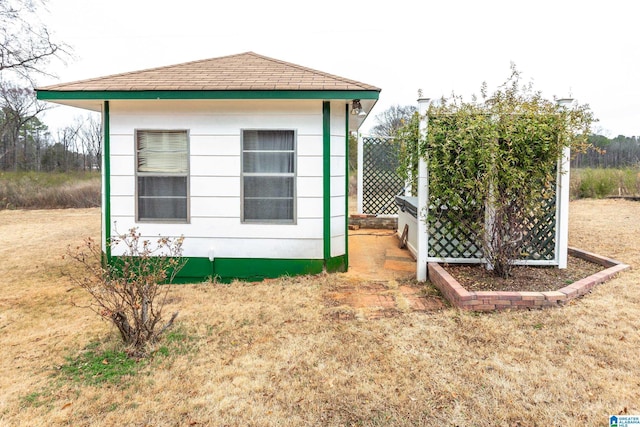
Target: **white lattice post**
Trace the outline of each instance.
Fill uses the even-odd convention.
[[[559,185],[557,189],[560,193],[558,214],[560,219],[557,221],[558,233],[558,267],[561,269],[567,268],[568,248],[569,215],[570,183],[570,148],[564,146],[559,169]]]
[[[357,201],[357,212],[362,215],[363,211],[363,185],[364,161],[363,152],[364,148],[363,139],[362,135],[358,131],[357,138]]]
[[[416,279],[419,281],[425,281],[427,277],[428,239],[427,215],[428,203],[428,174],[427,163],[425,157],[428,153],[419,153],[418,176],[417,182],[418,188],[417,223],[417,256]],[[430,98],[420,98],[418,101],[418,110],[420,117],[420,141],[427,137],[428,121],[427,112],[430,102]]]
[[[567,268],[568,248],[569,208],[570,166],[570,147],[564,147],[561,158],[558,163],[558,173],[557,180],[558,184],[556,189],[557,193],[556,204],[556,240],[557,244],[556,249],[556,255],[558,262],[558,266],[561,270]],[[573,99],[566,98],[555,101],[560,107],[570,109],[573,103]]]

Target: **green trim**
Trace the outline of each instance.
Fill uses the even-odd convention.
[[[287,276],[318,274],[323,273],[324,263],[323,259],[261,259],[239,258],[216,258],[212,263],[208,258],[194,257],[185,257],[186,263],[174,279],[174,283],[196,283],[209,280],[215,280],[226,283],[236,279],[250,281],[256,281],[268,278]],[[111,263],[117,263],[120,257],[112,257]],[[336,258],[332,264],[339,268],[339,263]]]
[[[344,271],[348,271],[349,261],[349,256],[348,258],[349,250],[348,232],[349,228],[348,226],[349,220],[349,182],[350,178],[349,173],[349,115],[350,111],[348,102],[345,106],[345,256],[345,267]]]
[[[220,258],[215,260],[215,267],[214,271],[215,275],[223,279],[237,278],[247,280],[260,280],[264,278],[274,278],[284,276],[288,276],[312,274],[320,274],[323,270],[323,261],[319,259],[259,259],[237,258]]]
[[[110,260],[111,256],[111,247],[109,243],[111,239],[111,224],[110,193],[111,195],[110,186],[110,128],[109,105],[109,101],[104,101],[103,114],[103,129],[104,133],[103,140],[103,165],[102,178],[104,182],[104,200],[105,206],[103,207],[105,227],[105,243],[107,260]]]
[[[185,257],[186,262],[182,269],[178,273],[176,279],[181,282],[184,278],[198,279],[201,281],[214,276],[214,266],[215,261],[211,262],[209,258],[189,257]]]
[[[331,256],[331,206],[330,202],[331,198],[331,190],[330,186],[331,182],[331,146],[330,121],[331,119],[330,102],[324,101],[322,106],[323,108],[323,239],[324,243],[323,252],[325,263]]]
[[[342,99],[346,100],[357,99],[379,99],[379,91],[371,90],[347,90],[343,91],[337,90],[245,90],[222,90],[218,91],[210,90],[193,91],[169,90],[127,91],[123,90],[107,91],[80,91],[48,90],[37,90],[37,99],[42,100],[54,101],[59,100],[156,100],[164,99],[177,100],[210,99],[333,99]]]
[[[330,273],[339,272],[346,272],[348,268],[347,254],[330,258],[325,261],[325,267],[326,271]]]

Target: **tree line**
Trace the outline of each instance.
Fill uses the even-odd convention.
[[[73,123],[52,132],[38,117],[49,107],[37,100],[34,90],[5,81],[0,81],[0,171],[42,171],[51,172],[58,171],[65,172],[81,170],[85,171],[100,169],[102,149],[102,135],[100,121],[92,115],[76,117]]]
[[[611,139],[605,136],[596,134],[589,136],[590,149],[583,153],[578,153],[572,158],[571,165],[572,168],[611,168],[640,167],[640,137],[636,136],[629,137],[621,135]]]

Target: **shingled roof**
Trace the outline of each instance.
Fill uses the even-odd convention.
[[[377,87],[298,65],[260,55],[252,52],[239,54],[178,64],[60,84],[39,88],[39,91],[67,92],[102,91],[273,91],[381,91]]]

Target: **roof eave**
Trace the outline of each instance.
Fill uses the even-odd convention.
[[[55,102],[57,101],[124,100],[199,100],[234,99],[238,100],[247,99],[312,99],[335,100],[367,99],[374,100],[379,99],[380,89],[350,90],[141,90],[137,91],[127,90],[98,90],[94,91],[90,90],[75,91],[71,90],[57,90],[37,89],[37,99]]]

